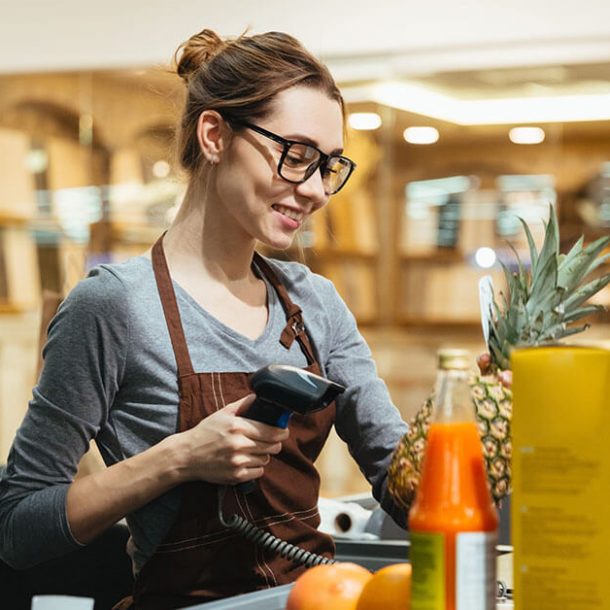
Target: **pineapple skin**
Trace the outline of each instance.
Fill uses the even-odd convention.
[[[491,492],[495,502],[499,506],[502,500],[510,491],[512,445],[511,441],[512,399],[511,390],[503,385],[496,375],[479,376],[474,374],[470,380],[473,400]],[[388,490],[395,503],[406,511],[410,509],[418,487],[430,420],[433,409],[433,396],[430,396],[409,423],[409,428],[394,450],[388,470]]]

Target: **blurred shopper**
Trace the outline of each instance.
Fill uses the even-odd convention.
[[[226,514],[237,513],[278,536],[329,558],[335,553],[332,538],[317,531],[319,477],[314,465],[333,424],[371,485],[375,498],[401,525],[406,516],[393,506],[386,489],[386,469],[392,452],[406,428],[377,373],[368,348],[333,284],[301,264],[264,258],[254,250],[257,241],[273,249],[288,249],[302,225],[345,185],[356,165],[343,155],[344,101],[328,70],[291,36],[275,32],[226,40],[205,29],[180,46],[176,55],[177,71],[187,85],[187,98],[178,136],[179,160],[188,177],[188,189],[175,221],[149,252],[122,263],[95,267],[65,300],[49,327],[44,366],[26,416],[14,442],[0,490],[0,555],[10,565],[24,567],[83,546],[125,516],[131,536],[128,548],[136,575],[135,608],[173,608],[290,582],[305,568],[262,550],[221,525],[217,512],[218,487],[259,478],[258,489],[245,497],[230,488],[224,506]],[[251,402],[248,374],[269,363],[286,363],[316,372],[348,387],[333,406],[306,417],[293,416],[288,431],[239,417]],[[73,480],[78,462],[94,438],[108,468]]]

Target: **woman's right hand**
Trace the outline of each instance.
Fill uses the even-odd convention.
[[[265,466],[270,460],[270,456],[281,452],[282,442],[288,438],[288,430],[270,426],[241,416],[254,400],[254,395],[249,395],[211,414],[192,429],[174,434],[140,453],[86,476],[75,479],[69,488],[66,501],[66,510],[73,537],[82,543],[88,543],[111,525],[177,485],[186,481],[199,480],[220,484],[232,485],[262,476]]]
[[[251,394],[209,415],[193,428],[174,435],[178,453],[179,477],[182,481],[201,480],[212,483],[233,485],[242,482],[261,477],[272,456],[281,452],[282,444],[289,436],[288,430],[245,418],[242,415],[252,403],[255,397]]]

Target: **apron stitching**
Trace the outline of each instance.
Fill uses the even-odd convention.
[[[266,564],[263,559],[265,566],[261,565],[261,561],[259,559],[259,547],[256,545],[254,545],[254,552],[256,565],[259,569],[265,579],[266,584],[269,588],[271,585],[266,568]],[[245,510],[242,505],[239,493],[234,493],[237,504],[242,512],[248,519],[253,520],[253,516],[250,511],[247,501],[244,495],[243,497],[245,504]],[[271,576],[275,579],[272,572]]]
[[[201,538],[213,538],[215,539],[201,540],[194,539],[187,544],[185,542],[173,543],[173,547],[168,546],[162,548],[158,546],[155,552],[162,554],[173,553],[214,544],[226,540],[239,538],[238,534],[229,534],[223,533],[223,536],[213,535],[208,535]]]
[[[189,539],[174,543],[168,543],[158,546],[156,552],[164,554],[172,553],[211,545],[229,539],[239,537],[235,534],[226,534],[226,532],[217,532],[217,533]],[[287,515],[286,517],[263,524],[269,527],[294,520],[298,517]],[[305,521],[313,517],[317,516],[317,511],[310,510],[301,512],[313,512],[309,516],[300,518],[301,521]]]
[[[199,541],[203,541],[207,539],[222,537],[226,537],[234,535],[236,533],[226,529],[222,529],[208,534],[204,534],[200,536],[191,537],[176,541],[167,543],[164,543],[157,546],[158,549],[166,549],[175,547],[180,545],[194,542]]]
[[[274,519],[286,517],[296,517],[304,515],[308,513],[317,511],[317,505],[308,509],[304,509],[300,511],[287,512],[266,517],[263,517],[257,521],[261,523],[266,522],[267,519]]]
[[[226,402],[224,396],[224,392],[222,386],[222,377],[220,372],[217,372],[217,382],[222,402],[222,407],[226,407]]]
[[[277,580],[274,573],[272,569],[266,561],[264,555],[264,548],[258,548],[257,552],[260,556],[261,561],[267,569],[270,574],[272,579],[275,586],[277,586]],[[245,497],[244,500],[249,514],[251,519],[253,518],[249,505],[247,497]]]
[[[216,411],[220,410],[219,409],[219,403],[215,385],[215,373],[211,373],[211,385],[215,403]]]
[[[264,525],[269,526],[277,525],[283,523],[289,522],[298,519],[295,516],[287,515],[285,517],[266,522]],[[317,516],[317,511],[314,511],[309,515],[298,518],[299,521],[305,521],[309,519]]]
[[[296,520],[303,521],[310,519],[317,516],[317,511],[313,510],[311,511],[307,511],[307,513],[298,516],[294,515],[287,515],[280,517],[270,518],[266,518],[264,522],[260,525],[270,526],[278,524]]]
[[[280,514],[269,517],[265,517],[252,522],[256,525],[272,525],[289,521],[295,519],[306,520],[317,515],[317,506],[306,510]],[[184,539],[169,543],[165,543],[158,545],[157,549],[168,549],[182,544],[205,540],[220,536],[224,536],[229,530],[221,530],[213,533]],[[273,521],[268,522],[269,518]]]
[[[263,573],[268,586],[271,586],[266,573],[265,572],[265,567],[270,572],[274,584],[277,585],[277,581],[273,572],[265,561],[264,558],[264,552],[260,549],[260,562],[259,559],[259,547],[255,546],[255,557],[257,565]],[[254,521],[254,516],[252,515],[246,496],[243,497],[249,519]],[[219,392],[224,406],[225,400],[223,390],[220,381],[220,375],[218,375]],[[239,494],[236,493],[235,496],[238,504],[241,508]],[[261,565],[261,560],[263,565]]]

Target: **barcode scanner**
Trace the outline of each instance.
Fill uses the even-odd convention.
[[[257,396],[254,401],[243,415],[247,418],[282,428],[287,428],[292,413],[308,414],[327,407],[338,395],[345,391],[345,387],[315,374],[294,366],[273,364],[256,371],[250,379],[250,387]],[[218,519],[221,524],[268,552],[277,554],[297,564],[308,567],[324,564],[332,564],[336,560],[305,550],[275,536],[234,513],[227,520],[223,513],[223,504],[227,486],[220,486],[218,490]],[[251,480],[235,486],[241,493],[246,494],[256,489],[256,480]]]
[[[286,428],[291,416],[294,412],[304,415],[320,410],[326,407],[340,394],[346,390],[344,386],[295,366],[276,364],[272,364],[257,370],[250,379],[250,387],[257,396],[254,401],[243,415],[244,417],[281,428]],[[256,487],[256,480],[251,480],[237,485],[237,489],[244,494],[252,492]]]

